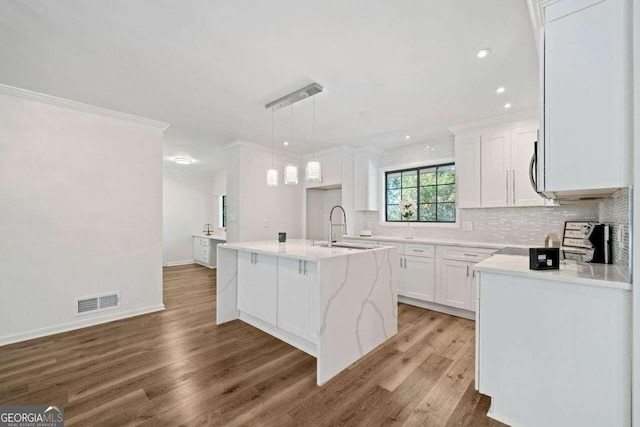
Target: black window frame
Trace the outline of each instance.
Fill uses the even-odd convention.
[[[453,166],[455,176],[455,161],[446,163],[401,169],[397,170],[385,171],[384,190],[385,218],[385,222],[396,223],[403,223],[407,222],[414,223],[441,224],[452,224],[457,222],[457,186],[453,202],[437,202],[439,185],[437,184],[438,168]],[[416,181],[417,198],[416,203],[416,219],[407,221],[401,218],[398,220],[390,220],[388,215],[388,183],[389,175],[408,172],[412,172],[415,171],[417,176]],[[436,221],[420,221],[420,205],[424,203],[420,203],[420,171],[425,169],[436,169],[436,184],[434,185],[436,192],[436,201],[432,204],[436,205]],[[442,221],[438,220],[438,204],[454,204],[454,219],[451,221]],[[453,185],[457,185],[457,177],[456,175]],[[399,189],[402,195],[402,184]],[[442,185],[452,185],[450,184],[439,184]]]
[[[225,228],[227,227],[227,206],[226,195],[222,195],[222,213],[221,211],[222,219],[222,227]]]

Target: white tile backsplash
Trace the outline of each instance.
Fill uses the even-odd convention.
[[[628,267],[629,261],[629,189],[623,189],[612,198],[608,199],[600,204],[599,215],[599,221],[612,226],[612,242],[613,262],[625,269]],[[621,233],[623,239],[618,239]]]

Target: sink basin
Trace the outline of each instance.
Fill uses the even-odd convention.
[[[338,243],[334,243],[332,247],[360,250],[365,250],[374,249],[378,247],[379,246],[365,245],[358,245],[350,244]],[[321,244],[318,246],[325,247],[329,247],[329,245],[325,243],[326,244]]]

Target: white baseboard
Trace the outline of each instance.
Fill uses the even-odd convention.
[[[447,314],[475,321],[475,313],[471,311],[461,309],[447,306],[435,303],[423,301],[399,295],[398,298],[398,302],[404,303],[409,305],[416,306],[422,308],[440,312]]]
[[[159,305],[132,310],[124,312],[114,313],[90,318],[86,318],[76,321],[62,324],[4,336],[0,338],[0,347],[6,345],[60,333],[84,328],[114,321],[165,310],[164,303]]]
[[[169,267],[185,265],[193,264],[197,263],[193,260],[187,260],[183,261],[169,262],[165,264],[164,263],[164,267]]]

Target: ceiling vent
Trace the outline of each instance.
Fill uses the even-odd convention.
[[[75,298],[75,316],[99,312],[106,310],[118,308],[120,307],[120,291],[97,295],[80,297]]]

